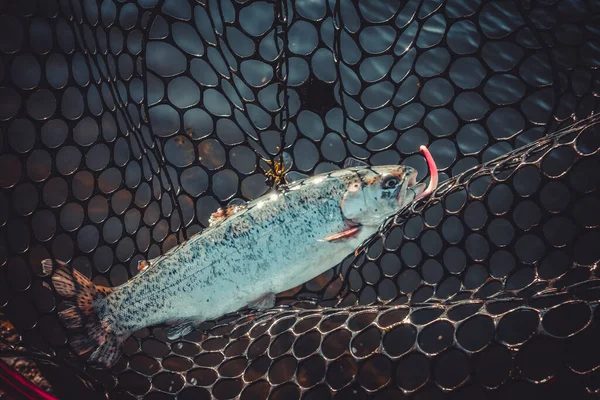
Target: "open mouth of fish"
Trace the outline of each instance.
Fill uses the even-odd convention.
[[[438,169],[432,156],[426,146],[421,146],[420,150],[426,158],[427,165],[430,172],[430,180],[429,185],[422,183],[417,183],[417,177],[418,173],[415,171],[410,177],[407,184],[406,196],[410,202],[430,195],[437,188],[438,182]],[[400,196],[403,191],[401,190],[398,195]]]

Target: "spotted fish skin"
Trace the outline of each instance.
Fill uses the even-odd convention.
[[[238,211],[216,223],[165,254],[147,262],[147,267],[123,285],[110,289],[96,287],[91,306],[83,315],[86,328],[93,333],[87,343],[78,343],[76,350],[87,351],[91,341],[100,346],[90,357],[90,361],[106,367],[116,362],[118,355],[117,349],[130,334],[141,328],[170,321],[188,321],[192,324],[217,317],[245,306],[266,295],[282,292],[305,282],[338,264],[358,246],[376,232],[385,219],[397,212],[424,189],[416,184],[416,170],[405,166],[346,169],[312,177],[295,183],[281,191],[273,191],[254,201],[240,207]],[[89,296],[89,288],[84,285],[84,293]]]
[[[216,225],[157,262],[150,261],[151,266],[126,284],[115,289],[108,300],[109,313],[115,318],[120,330],[127,332],[168,320],[193,319],[201,321],[214,318],[242,307],[265,294],[282,292],[308,280],[334,265],[355,248],[354,241],[327,243],[318,240],[345,228],[345,222],[339,207],[339,196],[332,197],[336,191],[320,190],[309,199],[305,190],[274,194]]]

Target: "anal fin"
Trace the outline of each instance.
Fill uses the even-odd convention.
[[[182,337],[188,334],[195,328],[200,325],[204,321],[200,320],[196,320],[182,319],[180,320],[175,320],[170,322],[170,326],[165,328],[165,332],[169,340],[174,340]]]
[[[249,308],[258,309],[265,309],[272,308],[275,304],[275,302],[276,298],[275,293],[268,293],[251,302],[247,304]]]

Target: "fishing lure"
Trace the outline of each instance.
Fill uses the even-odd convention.
[[[377,232],[382,223],[412,201],[430,194],[437,186],[437,169],[429,151],[422,146],[431,174],[429,186],[416,181],[417,171],[408,165],[374,166],[359,165],[297,181],[250,202],[217,211],[212,217],[209,228],[157,258],[142,262],[139,273],[123,285],[111,288],[96,286],[83,275],[60,261],[47,259],[42,262],[43,271],[48,274],[53,273],[51,280],[57,292],[66,299],[66,308],[58,313],[65,326],[79,331],[69,343],[79,355],[93,351],[87,361],[102,367],[109,367],[118,360],[122,343],[134,332],[146,326],[167,323],[167,335],[171,340],[183,336],[203,321],[212,319],[246,306],[259,309],[272,307],[275,303],[275,295],[306,282],[338,264],[366,240]]]

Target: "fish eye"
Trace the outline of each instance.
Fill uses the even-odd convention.
[[[395,187],[398,185],[399,181],[396,177],[392,176],[388,176],[390,177],[385,178],[382,183],[383,188],[388,189],[390,189]]]

